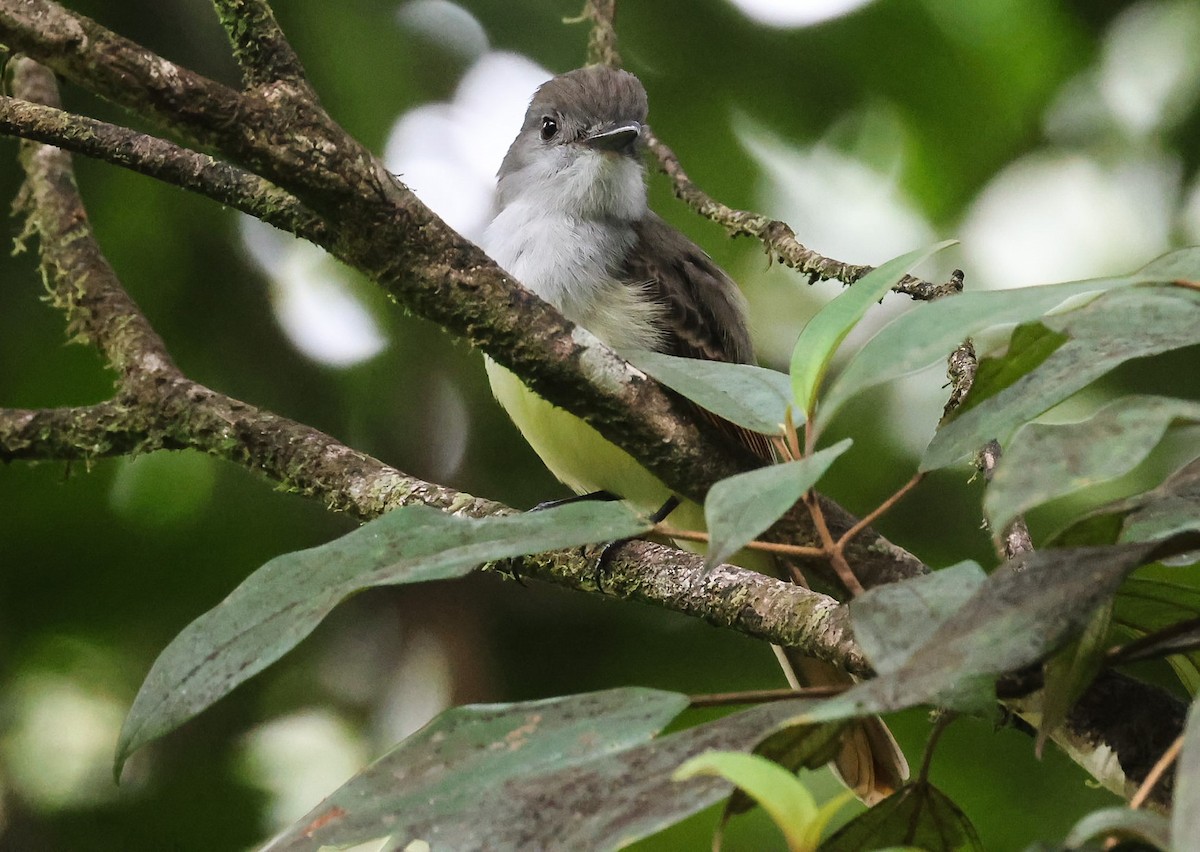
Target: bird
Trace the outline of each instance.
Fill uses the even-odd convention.
[[[643,151],[648,111],[647,91],[634,73],[597,64],[560,74],[538,87],[498,171],[494,215],[484,234],[481,246],[508,274],[617,352],[642,349],[690,358],[750,364],[755,362],[744,298],[736,284],[704,250],[648,208]],[[613,494],[650,513],[674,506],[671,519],[679,528],[704,529],[703,507],[678,497],[659,478],[581,419],[541,398],[505,367],[485,357],[486,370],[495,397],[549,470],[577,494]],[[856,795],[871,805],[899,788],[909,773],[905,757],[881,719],[869,716],[848,727],[833,765]],[[784,669],[793,685],[849,681],[849,675],[827,664],[785,649]],[[772,442],[766,437],[710,415],[723,436],[767,462],[773,461]],[[745,551],[733,560],[766,573],[778,573],[770,557]]]

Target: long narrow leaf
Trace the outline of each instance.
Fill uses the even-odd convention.
[[[1067,335],[1070,339],[1028,373],[940,428],[921,461],[921,470],[934,470],[964,458],[994,438],[1006,446],[1012,432],[1126,361],[1200,343],[1200,293],[1179,287],[1141,287],[1104,294],[1083,307],[1042,319],[1045,327]]]
[[[117,746],[116,773],[133,750],[179,726],[284,655],[308,635],[337,604],[361,589],[458,577],[486,561],[588,543],[634,536],[649,530],[649,523],[621,503],[581,502],[542,512],[482,519],[459,518],[422,505],[395,510],[334,541],[315,548],[279,556],[259,568],[218,605],[193,622],[171,642],[154,663],[126,719]]]
[[[955,241],[944,241],[933,246],[908,253],[880,265],[845,290],[813,316],[802,331],[793,350],[790,369],[794,399],[797,409],[811,416],[819,387],[838,348],[849,332],[862,318],[870,307],[884,297],[913,267],[932,254],[952,245]]]
[[[710,566],[723,562],[767,529],[792,506],[816,483],[834,461],[851,446],[852,440],[845,439],[839,443],[800,460],[765,467],[730,477],[715,484],[709,491],[705,504],[706,524],[711,538],[706,562]]]
[[[688,358],[641,350],[620,353],[634,366],[706,410],[747,429],[767,434],[778,434],[792,400],[789,377],[781,372],[757,366]]]
[[[1145,283],[1165,283],[1180,279],[1200,279],[1200,248],[1187,248],[1165,255],[1130,275],[988,292],[966,292],[918,306],[889,323],[857,353],[824,393],[816,420],[818,426],[825,426],[845,402],[868,388],[931,366],[944,358],[964,339],[992,327],[1035,320],[1072,297]]]

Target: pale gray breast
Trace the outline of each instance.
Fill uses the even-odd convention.
[[[563,215],[559,210],[550,215],[535,199],[521,199],[506,206],[487,228],[482,246],[496,261],[526,287],[556,307],[569,319],[587,329],[608,345],[618,349],[661,349],[663,334],[662,309],[650,282],[627,282],[619,279],[638,238],[635,223],[618,219],[596,220]]]

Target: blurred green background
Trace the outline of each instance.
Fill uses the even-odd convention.
[[[174,635],[270,556],[328,541],[353,524],[234,466],[189,452],[94,463],[10,464],[0,469],[0,850],[204,850],[245,848],[305,812],[365,762],[451,704],[532,698],[633,683],[700,693],[781,685],[770,651],[754,642],[655,610],[492,577],[364,594],[339,609],[298,651],[177,732],[135,756],[119,789],[109,767],[119,722],[155,655]],[[648,86],[653,126],[703,187],[726,203],[786,217],[809,247],[850,262],[875,262],[944,236],[964,240],[929,276],[963,266],[969,287],[1009,286],[1128,271],[1173,246],[1200,242],[1200,109],[1200,2],[878,0],[830,17],[823,3],[763,2],[769,14],[721,0],[622,3],[618,25],[625,62]],[[108,166],[78,161],[79,182],[105,253],[189,376],[231,395],[317,427],[412,474],[522,507],[563,494],[491,401],[477,352],[397,308],[335,265],[207,201]],[[587,28],[562,22],[579,11],[576,0],[277,1],[275,9],[330,112],[469,236],[486,216],[486,183],[539,76],[582,64]],[[933,779],[966,809],[990,849],[1017,849],[1036,838],[1058,840],[1084,810],[1115,801],[1054,750],[1038,763],[1024,734],[965,719],[949,729],[934,764]],[[33,257],[3,255],[0,278],[0,406],[35,407],[91,403],[108,397],[113,380],[91,349],[64,344],[62,317],[45,305]],[[853,405],[832,430],[858,442],[832,472],[827,491],[860,514],[908,478],[941,410],[944,378],[935,371]],[[745,285],[763,361],[783,366],[802,321],[838,286],[808,284],[685,210],[658,174],[651,178],[653,206],[701,243]],[[204,0],[74,0],[68,5],[192,68],[232,84],[238,79],[213,11]],[[994,564],[969,470],[937,475],[879,525],[885,533],[935,566],[970,557]],[[1109,380],[1146,389],[1195,367],[1194,350]],[[705,813],[644,848],[705,848],[716,812]],[[735,820],[729,848],[778,848],[781,841],[762,817]],[[895,729],[914,761],[929,729],[923,713],[901,716]],[[120,111],[66,86],[67,108],[121,122]],[[15,142],[4,140],[0,192],[12,199],[19,185]],[[1055,526],[1054,508],[1030,519],[1036,533]],[[873,324],[908,306],[889,296]],[[1133,490],[1144,470],[1103,493]]]

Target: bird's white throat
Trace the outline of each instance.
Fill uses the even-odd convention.
[[[638,240],[635,223],[648,213],[642,164],[627,157],[583,149],[568,151],[547,149],[530,159],[522,169],[502,177],[499,188],[500,210],[487,229],[482,248],[523,285],[559,309],[567,317],[615,348],[655,348],[659,338],[655,320],[659,309],[645,296],[644,285],[618,280],[626,258]]]

